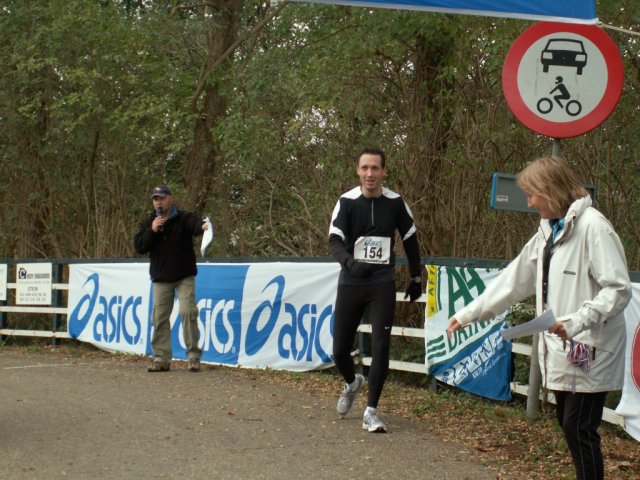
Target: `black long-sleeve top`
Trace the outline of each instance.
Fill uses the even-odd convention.
[[[359,285],[394,280],[395,255],[394,250],[396,229],[400,234],[408,260],[411,277],[421,276],[419,246],[416,235],[416,229],[410,208],[399,194],[383,187],[382,196],[375,198],[368,198],[363,195],[359,186],[340,196],[334,209],[329,232],[329,248],[332,255],[342,266],[339,283],[344,284]],[[367,278],[359,278],[350,274],[348,264],[353,259],[354,245],[357,239],[364,236],[390,237],[391,253],[388,264],[370,264],[372,275]]]

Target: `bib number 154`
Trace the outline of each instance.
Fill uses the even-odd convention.
[[[380,237],[372,236],[370,237],[361,237],[354,243],[354,258],[359,261],[367,263],[378,264],[388,264],[390,259],[390,246],[391,242],[389,237]]]

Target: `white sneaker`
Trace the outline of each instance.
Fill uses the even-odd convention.
[[[357,394],[361,389],[365,381],[364,377],[360,374],[355,374],[356,387],[351,391],[345,383],[344,387],[342,393],[341,393],[337,403],[337,412],[341,415],[345,415],[349,413],[353,406],[355,398]]]
[[[372,433],[386,433],[387,429],[385,425],[379,418],[376,413],[364,413],[362,427]]]

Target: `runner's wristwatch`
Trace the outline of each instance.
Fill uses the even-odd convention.
[[[421,283],[421,276],[415,276],[417,277],[413,277],[412,280],[417,283]]]

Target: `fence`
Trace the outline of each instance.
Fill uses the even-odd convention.
[[[0,264],[4,263],[8,264],[44,262],[54,264],[52,306],[12,306],[0,301],[0,336],[16,336],[50,338],[55,342],[61,339],[70,339],[68,332],[59,328],[63,325],[62,317],[68,315],[64,292],[68,291],[69,285],[63,281],[66,273],[64,267],[72,263],[88,263],[88,261],[71,260],[52,262],[48,260],[22,261],[10,260],[4,261],[0,260]],[[10,313],[45,314],[51,315],[51,330],[16,329],[5,328],[6,318]],[[448,258],[424,257],[422,263],[458,267],[497,268],[506,265],[505,261],[478,260],[474,259],[465,260]],[[252,263],[280,261],[299,262],[325,262],[333,260],[322,258],[305,258],[298,257],[282,259],[206,259],[210,263]],[[427,374],[425,363],[408,362],[390,359],[390,370]],[[425,329],[393,326],[391,332],[392,337],[420,338],[424,347]],[[530,345],[513,342],[511,351],[515,354],[531,357],[532,349]],[[623,420],[610,409],[605,407],[603,418],[606,422],[623,426]],[[514,393],[527,396],[529,386],[512,381],[511,388]],[[140,259],[131,260],[112,259],[108,260],[91,260],[90,263],[124,263],[128,261],[140,262]],[[371,359],[364,350],[358,358],[362,365],[371,366]],[[363,335],[371,335],[371,326],[367,324],[360,324],[358,332]],[[540,397],[548,402],[554,403],[554,396],[544,392]],[[404,292],[396,292],[396,302],[405,302]],[[631,272],[632,281],[640,281],[640,272]],[[17,289],[17,283],[7,282],[7,290]],[[426,295],[424,293],[416,302],[426,304]],[[406,264],[406,258],[398,258],[398,264]]]
[[[394,360],[390,360],[390,369],[400,371],[427,374],[425,363],[417,363]],[[392,327],[392,336],[405,337],[411,337],[424,339],[425,335],[424,329],[400,327]],[[603,420],[609,423],[623,427],[624,423],[623,419],[618,415],[612,409],[605,407],[603,414]],[[529,357],[532,355],[532,346],[525,344],[512,342],[512,353]],[[527,396],[529,391],[529,385],[521,384],[517,382],[511,382],[511,391],[520,395]],[[550,403],[555,403],[555,397],[550,393],[544,392],[540,394],[540,399]],[[371,334],[371,325],[365,324],[361,324],[358,329],[359,333]],[[362,356],[360,360],[364,366],[370,366],[372,357]],[[396,301],[404,301],[404,293],[397,292],[396,297]],[[424,294],[418,301],[425,302]]]

